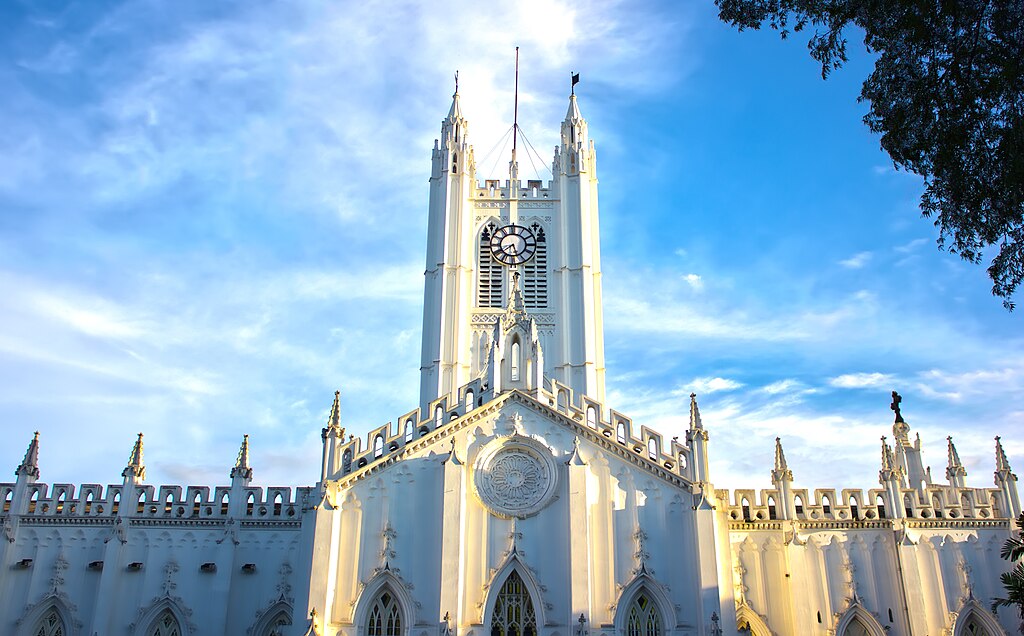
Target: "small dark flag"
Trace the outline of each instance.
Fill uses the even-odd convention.
[[[580,77],[579,73],[576,73],[572,75],[572,86],[574,87],[580,81]]]

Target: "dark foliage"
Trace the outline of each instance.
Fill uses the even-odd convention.
[[[811,26],[815,30],[807,45],[813,58],[821,64],[823,78],[847,61],[847,29],[856,28],[864,33],[864,45],[878,56],[873,72],[863,83],[860,99],[871,103],[864,122],[881,137],[881,145],[898,168],[923,176],[925,186],[920,209],[939,229],[938,245],[975,264],[991,256],[988,273],[993,283],[992,291],[1009,311],[1015,307],[1011,297],[1024,278],[1024,0],[716,0],[720,18],[742,30],[767,25],[780,31],[783,37]]]
[[[1017,527],[1017,534],[1007,539],[1003,546],[1000,554],[1001,558],[1008,560],[1016,564],[1014,568],[1008,572],[1001,574],[1000,579],[1006,593],[1006,597],[993,599],[991,611],[996,612],[1000,606],[1014,607],[1018,610],[1021,621],[1021,629],[1024,634],[1024,563],[1020,562],[1024,554],[1024,514],[1021,514],[1016,521]]]

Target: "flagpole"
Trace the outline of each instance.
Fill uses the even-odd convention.
[[[518,78],[519,56],[519,46],[516,47],[515,70],[514,108],[513,142],[512,157],[514,163],[516,156],[517,139],[518,127],[517,121],[518,101]]]

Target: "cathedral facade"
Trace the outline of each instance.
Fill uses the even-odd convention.
[[[360,438],[345,435],[337,393],[323,435],[321,480],[299,489],[255,487],[246,437],[225,486],[146,485],[143,437],[137,438],[119,484],[46,484],[40,480],[40,437],[33,438],[13,482],[1,484],[3,539],[0,543],[0,633],[21,636],[305,636],[766,636],[1001,635],[1017,632],[1011,611],[995,615],[987,607],[1007,566],[998,553],[1021,511],[1015,477],[997,437],[994,488],[970,488],[952,439],[948,439],[945,481],[934,481],[894,391],[892,439],[882,438],[876,488],[797,490],[780,440],[763,489],[714,489],[708,459],[710,436],[693,395],[685,437],[669,439],[606,404],[595,147],[573,94],[551,164],[553,180],[520,182],[514,149],[507,180],[478,180],[468,126],[456,92],[432,154],[419,406]]]

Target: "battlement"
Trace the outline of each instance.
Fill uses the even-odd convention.
[[[675,438],[667,442],[660,433],[642,425],[637,428],[630,418],[586,396],[576,394],[571,388],[556,381],[545,379],[545,388],[530,393],[530,397],[588,428],[620,447],[642,463],[652,464],[660,469],[669,471],[689,481],[698,481],[694,472],[693,448],[682,444]],[[434,401],[422,412],[418,409],[407,413],[398,418],[399,426],[390,422],[367,432],[365,448],[360,438],[352,437],[340,445],[341,460],[340,471],[329,478],[337,479],[401,455],[406,446],[469,415],[496,396],[478,379],[460,388],[456,395],[444,397]]]
[[[557,189],[552,181],[548,181],[546,186],[542,180],[527,180],[525,186],[521,180],[516,180],[517,198],[527,200],[558,200]],[[475,198],[494,199],[510,199],[511,185],[510,180],[501,181],[497,179],[488,179],[481,183],[477,182],[475,192]]]
[[[228,518],[232,490],[230,486],[206,486],[152,485],[144,484],[134,487],[135,495],[130,503],[122,501],[125,490],[125,485],[82,484],[78,490],[71,484],[49,484],[37,482],[26,485],[25,496],[28,501],[27,511],[21,518],[109,518],[119,516],[152,519],[165,519]],[[243,518],[274,520],[297,520],[312,489],[307,487],[293,489],[289,487],[258,487],[246,486],[240,492],[245,503],[240,514]],[[3,515],[10,514],[16,484],[0,482],[0,499],[3,503]]]

